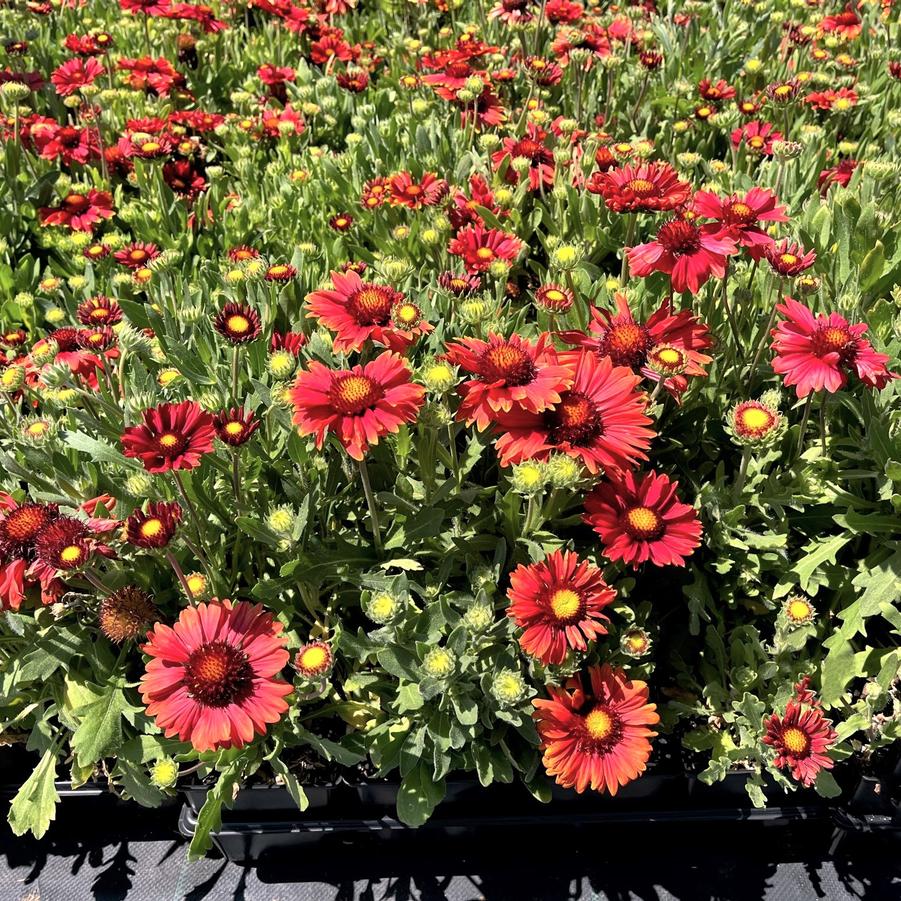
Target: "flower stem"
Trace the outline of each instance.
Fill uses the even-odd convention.
[[[796,459],[800,457],[803,450],[804,438],[811,410],[814,395],[812,391],[808,396],[804,407],[803,414],[798,437],[798,442],[796,455]]]
[[[742,451],[742,456],[739,471],[733,489],[733,496],[737,498],[740,494],[744,486],[746,478],[748,466],[751,454],[751,446],[745,445]]]
[[[379,522],[375,498],[371,486],[367,466],[365,460],[359,460],[358,465],[367,502],[373,538],[377,554],[381,556],[382,552],[382,548]]]
[[[179,582],[189,601],[193,601],[194,597],[191,591],[185,576],[178,562],[170,549],[166,549],[165,555],[168,562]]]

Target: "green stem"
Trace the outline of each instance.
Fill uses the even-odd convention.
[[[371,486],[367,466],[364,460],[360,460],[358,464],[365,495],[368,507],[373,538],[377,554],[381,556],[382,552],[382,548],[378,515],[375,498]]]
[[[796,455],[796,459],[800,457],[803,450],[804,438],[811,410],[814,395],[812,391],[808,396],[804,407],[803,414],[798,436],[798,442]]]
[[[168,562],[179,582],[189,601],[193,601],[194,597],[186,578],[178,562],[170,549],[166,549],[165,555]]]

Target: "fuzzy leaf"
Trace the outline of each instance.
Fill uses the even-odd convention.
[[[8,816],[8,821],[14,834],[20,836],[30,831],[39,840],[45,835],[51,822],[55,817],[55,811],[59,796],[55,786],[56,766],[56,753],[49,749],[44,754],[35,769],[19,790],[11,803]]]

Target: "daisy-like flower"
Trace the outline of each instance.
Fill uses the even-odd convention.
[[[847,186],[859,164],[857,160],[851,159],[843,159],[836,166],[827,168],[820,172],[817,179],[817,187],[819,188],[821,195],[826,196],[831,185],[837,185],[843,187]]]
[[[782,376],[786,387],[794,386],[799,398],[807,397],[811,391],[825,390],[834,393],[847,385],[849,373],[854,373],[868,387],[880,389],[900,375],[887,369],[888,356],[877,352],[863,336],[868,330],[867,324],[851,324],[838,313],[816,315],[802,304],[788,296],[777,309],[784,317],[773,331],[774,371]]]
[[[535,306],[551,314],[563,314],[572,309],[575,302],[574,294],[570,289],[557,284],[546,284],[540,286],[535,292]]]
[[[401,356],[385,351],[376,359],[348,370],[333,370],[316,361],[311,362],[308,369],[301,371],[289,394],[295,411],[293,421],[301,435],[315,435],[317,447],[321,449],[327,433],[333,432],[349,455],[356,460],[363,460],[367,451],[384,435],[396,433],[402,424],[415,421],[424,399],[425,387],[411,382],[409,368]]]
[[[329,643],[322,641],[312,641],[303,645],[295,656],[293,664],[300,675],[307,679],[314,679],[326,675],[332,668],[334,661],[333,653]]]
[[[739,445],[758,445],[768,442],[779,433],[784,422],[782,415],[776,408],[757,400],[749,400],[737,404],[729,413],[727,429]]]
[[[252,411],[246,411],[242,408],[235,408],[227,409],[216,414],[213,424],[218,438],[226,444],[235,447],[240,446],[247,442],[260,427],[260,422]]]
[[[827,753],[837,740],[837,734],[818,706],[809,706],[793,698],[788,703],[783,717],[776,712],[764,719],[764,728],[766,733],[762,739],[763,743],[775,749],[776,755],[773,764],[776,768],[789,770],[793,778],[805,786],[813,785],[820,771],[830,769],[835,765]]]
[[[785,239],[781,242],[768,245],[764,248],[764,256],[774,271],[783,278],[795,277],[810,268],[816,260],[816,251],[805,251],[800,244]]]
[[[354,270],[344,272],[332,271],[331,276],[333,290],[319,290],[307,295],[308,316],[336,333],[333,345],[336,351],[342,353],[361,350],[369,339],[396,352],[404,352],[416,337],[431,330],[431,324],[421,322],[412,328],[398,328],[392,317],[393,310],[404,298],[403,294],[386,285],[363,281]]]
[[[286,264],[276,264],[267,268],[263,278],[270,282],[287,282],[294,278],[297,274],[297,270],[294,266]]]
[[[661,226],[654,240],[627,249],[629,271],[633,276],[644,277],[656,271],[669,274],[674,292],[689,292],[695,295],[711,276],[721,279],[724,275],[728,256],[737,252],[735,240],[728,233],[700,227],[687,220],[675,218]]]
[[[119,263],[129,269],[136,270],[146,266],[160,256],[161,251],[155,244],[144,242],[133,242],[114,253],[114,259]]]
[[[648,561],[657,566],[673,565],[684,566],[685,560],[700,544],[702,528],[694,508],[680,501],[676,493],[678,482],[671,482],[667,475],[650,472],[638,476],[630,472],[619,478],[599,484],[586,498],[583,519],[601,538],[604,556],[613,561],[622,560],[637,569],[640,564]]]
[[[215,433],[212,416],[201,408],[196,402],[188,400],[177,404],[165,403],[144,411],[142,415],[143,424],[126,428],[121,438],[125,456],[140,459],[149,473],[161,473],[171,470],[192,469],[200,465],[202,455],[212,451]]]
[[[97,77],[104,72],[104,65],[97,60],[92,58],[83,59],[79,58],[72,58],[61,65],[51,74],[51,82],[54,86],[58,95],[64,97],[71,95],[82,88],[93,84]]]
[[[450,254],[461,257],[470,273],[484,272],[497,260],[512,262],[518,257],[523,245],[519,238],[512,234],[499,229],[486,228],[479,223],[462,228],[449,243],[448,250]]]
[[[98,612],[98,621],[101,632],[112,641],[118,644],[138,638],[145,633],[148,625],[156,618],[157,608],[150,596],[146,592],[135,586],[126,586],[117,590],[103,599]]]
[[[731,134],[731,144],[735,149],[744,146],[755,154],[763,156],[773,156],[773,142],[783,140],[783,134],[775,130],[772,124],[759,121],[751,121],[737,128]]]
[[[519,639],[522,649],[545,664],[562,664],[570,648],[586,652],[589,642],[608,631],[604,623],[609,621],[603,610],[615,600],[616,592],[606,584],[599,569],[573,552],[556,550],[540,563],[519,566],[510,576],[508,615],[523,632]]]
[[[387,184],[387,198],[390,204],[396,206],[405,206],[410,209],[420,209],[424,207],[435,206],[445,197],[448,191],[448,183],[443,179],[439,179],[435,173],[426,172],[418,182],[414,180],[411,174],[407,172],[401,172],[389,177]]]
[[[615,365],[629,367],[656,382],[663,380],[665,388],[677,399],[687,387],[687,377],[706,376],[706,365],[712,358],[704,352],[713,345],[706,325],[698,321],[689,309],[675,313],[667,300],[643,323],[636,321],[630,309],[627,295],[616,291],[614,298],[617,308],[615,313],[592,306],[588,334],[578,331],[563,332],[560,336],[564,341],[591,350],[602,356],[609,356]]]
[[[602,358],[589,351],[582,350],[559,356],[573,371],[572,386],[562,393],[559,403],[539,414],[517,408],[496,415],[495,430],[500,433],[496,446],[502,465],[517,464],[529,459],[546,460],[554,450],[580,460],[593,475],[602,469],[610,473],[631,468],[644,459],[654,433],[648,426],[653,421],[645,415],[646,396],[638,390],[639,377],[626,368],[614,366],[609,357]]]
[[[38,535],[34,543],[35,556],[40,563],[52,570],[63,571],[71,571],[83,568],[94,552],[94,545],[89,528],[80,520],[66,516],[59,516],[43,529]]]
[[[467,295],[477,292],[481,285],[481,279],[478,275],[462,274],[458,274],[450,271],[446,271],[439,274],[438,281],[439,286],[454,296],[460,296]]]
[[[289,707],[285,697],[293,691],[291,685],[277,677],[289,660],[281,625],[260,605],[226,599],[184,608],[173,627],[157,622],[141,650],[151,658],[139,685],[147,713],[169,738],[176,736],[200,752],[242,747],[253,740],[255,734],[264,735],[269,725],[275,723]]]
[[[648,686],[644,681],[630,680],[625,671],[605,665],[591,667],[585,672],[568,680],[564,688],[548,686],[550,699],[534,699],[534,717],[539,734],[545,770],[561,785],[581,793],[587,788],[615,795],[620,788],[644,773],[652,749],[650,741],[657,733],[650,728],[659,722],[656,705],[648,702]]]
[[[535,125],[530,123],[526,135],[519,139],[509,137],[504,139],[502,148],[492,154],[493,167],[497,172],[507,161],[506,180],[515,184],[519,178],[515,166],[515,160],[522,159],[528,161],[527,174],[531,191],[539,191],[542,187],[549,188],[553,185],[555,169],[553,152],[546,145],[547,132]]]
[[[816,611],[812,603],[805,597],[800,595],[796,595],[788,598],[783,604],[782,611],[786,621],[790,627],[796,628],[809,623],[813,620]]]
[[[114,215],[112,204],[112,195],[108,192],[90,189],[86,192],[72,191],[63,198],[58,206],[40,208],[39,213],[41,224],[66,226],[76,231],[91,232],[95,224]]]
[[[447,359],[475,377],[458,386],[462,401],[457,413],[458,419],[483,430],[494,422],[498,413],[516,409],[538,414],[560,402],[562,393],[572,385],[572,371],[560,364],[548,333],[543,333],[534,344],[514,333],[509,339],[490,333],[487,341],[471,338],[461,338],[449,344],[447,350]]]
[[[146,511],[138,509],[131,513],[124,522],[124,539],[133,546],[149,549],[161,548],[168,545],[175,533],[182,518],[182,510],[178,502],[149,502]]]
[[[681,181],[670,164],[663,162],[651,162],[614,168],[603,172],[595,171],[586,187],[590,192],[601,195],[609,209],[618,213],[671,211],[688,202],[692,187],[686,182]]]
[[[754,187],[742,197],[736,194],[724,199],[709,191],[698,191],[693,198],[693,211],[703,217],[714,220],[735,239],[739,246],[746,247],[752,259],[757,260],[761,258],[764,248],[774,243],[772,238],[757,222],[788,222],[784,206],[779,204],[775,194],[771,190]]]
[[[27,573],[35,557],[35,540],[44,529],[61,516],[57,505],[30,503],[17,504],[8,494],[0,492],[0,536],[0,608],[18,610],[24,597],[28,580]]]
[[[116,301],[102,295],[97,295],[86,300],[79,304],[76,313],[79,322],[84,325],[94,327],[115,325],[122,320],[122,309]]]
[[[236,346],[248,343],[257,339],[261,333],[261,318],[257,311],[246,305],[229,302],[214,316],[213,323],[214,330],[231,344]]]

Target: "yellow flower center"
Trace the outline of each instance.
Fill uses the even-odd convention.
[[[609,713],[601,709],[595,709],[585,717],[585,725],[589,735],[594,739],[600,741],[609,737],[612,732],[614,727],[614,723],[613,719]]]
[[[164,529],[162,521],[158,518],[152,518],[143,523],[140,528],[140,532],[143,537],[150,538],[154,538],[160,535]]]
[[[78,562],[82,558],[83,554],[82,548],[76,545],[71,545],[64,548],[60,553],[60,557],[61,561],[67,564],[73,564]]]
[[[628,183],[628,187],[636,194],[643,195],[650,194],[654,189],[653,183],[645,179],[634,179]]]
[[[785,253],[780,256],[781,262],[786,265],[793,265],[798,262],[798,258],[796,255],[789,253]]]
[[[789,618],[796,622],[800,622],[810,617],[812,610],[810,605],[805,601],[801,599],[795,599],[788,605],[787,612]]]
[[[239,436],[244,432],[244,427],[242,423],[235,421],[231,421],[226,424],[224,430],[229,435],[235,437]]]
[[[625,519],[627,528],[634,537],[649,538],[656,536],[662,524],[660,517],[655,511],[645,506],[637,506],[627,511]]]
[[[191,593],[196,595],[202,593],[206,587],[206,580],[203,576],[196,574],[187,577],[186,581]]]
[[[159,437],[159,444],[165,448],[170,448],[174,447],[179,443],[179,439],[177,435],[170,433],[165,433]]]
[[[227,323],[228,328],[230,331],[238,334],[247,332],[250,328],[250,322],[244,315],[233,315],[228,318]]]
[[[486,248],[480,248],[476,251],[476,255],[479,259],[484,260],[489,260],[493,259],[495,255],[493,250],[490,248],[484,247]]]
[[[569,589],[559,589],[553,593],[550,599],[550,606],[555,616],[560,620],[569,620],[579,611],[581,604],[581,599],[578,593]]]
[[[754,432],[768,428],[772,420],[772,415],[766,410],[754,407],[750,407],[742,412],[742,422],[746,429]]]
[[[328,656],[326,650],[319,646],[314,646],[309,648],[302,653],[300,662],[302,667],[309,670],[317,670],[324,666],[327,662]]]
[[[808,750],[810,742],[808,737],[801,729],[794,727],[790,727],[784,731],[782,736],[783,742],[786,748],[793,753],[798,754],[802,754]]]

